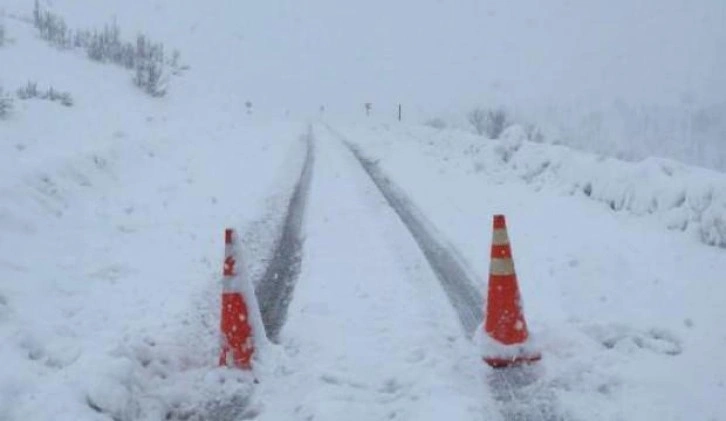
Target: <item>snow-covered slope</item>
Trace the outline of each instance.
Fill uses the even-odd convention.
[[[161,419],[177,404],[179,412],[222,399],[247,385],[220,387],[212,370],[217,351],[217,306],[223,230],[227,225],[248,231],[246,248],[254,263],[263,257],[281,215],[280,204],[286,201],[302,162],[304,124],[253,120],[240,109],[214,110],[208,104],[225,97],[213,96],[197,101],[195,93],[179,89],[173,98],[153,100],[134,88],[126,71],[88,61],[80,54],[58,51],[42,43],[24,21],[4,20],[11,42],[0,50],[0,82],[13,89],[35,80],[41,90],[50,86],[71,92],[75,103],[71,108],[42,100],[15,101],[14,111],[0,123],[0,357],[0,420],[80,419]]]

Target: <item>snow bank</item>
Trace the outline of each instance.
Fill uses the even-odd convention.
[[[695,232],[704,244],[726,248],[726,174],[684,165],[674,161],[656,158],[650,158],[634,163],[579,152],[563,146],[537,144],[522,140],[523,133],[519,127],[511,127],[495,148],[506,152],[500,155],[504,164],[525,182],[538,188],[549,186],[563,188],[573,194],[581,194],[604,203],[614,211],[655,217],[668,229]]]
[[[652,218],[665,228],[690,233],[700,241],[708,245],[726,248],[726,177],[723,173],[686,165],[665,159],[650,158],[637,162],[629,162],[574,150],[565,146],[527,142],[524,128],[512,125],[502,135],[500,140],[490,140],[459,130],[436,130],[426,127],[408,127],[392,131],[390,125],[373,129],[375,136],[389,148],[405,139],[421,145],[425,154],[438,157],[445,163],[457,163],[462,171],[487,175],[497,182],[514,179],[522,181],[536,190],[551,189],[568,195],[579,195],[604,204],[613,211]],[[451,170],[451,165],[446,165],[446,171]],[[370,132],[363,136],[370,137]]]

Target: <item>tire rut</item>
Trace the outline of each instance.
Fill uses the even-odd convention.
[[[436,275],[456,312],[463,329],[471,337],[481,322],[483,315],[483,305],[482,296],[476,285],[475,278],[455,249],[446,243],[432,225],[401,189],[385,176],[375,162],[365,158],[357,148],[344,140],[346,145],[372,180],[391,207],[397,214],[407,228],[425,256],[430,266]]]
[[[302,227],[312,176],[314,160],[314,136],[311,126],[306,134],[307,150],[305,160],[301,174],[289,203],[282,231],[271,260],[255,291],[259,303],[261,315],[268,339],[276,343],[287,316],[287,310],[293,294],[296,281],[301,269],[303,240],[302,235]]]

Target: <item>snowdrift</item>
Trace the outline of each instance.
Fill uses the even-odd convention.
[[[393,130],[388,125],[374,129],[375,135],[389,145],[400,143],[403,138],[422,145],[426,154],[440,158],[444,162],[458,162],[462,171],[485,174],[500,182],[519,179],[536,190],[549,189],[572,195],[580,195],[602,203],[615,212],[621,212],[655,219],[665,228],[689,233],[705,244],[726,249],[726,175],[715,171],[689,166],[675,161],[657,158],[648,158],[636,163],[580,151],[564,146],[538,143],[527,141],[525,132],[521,126],[508,127],[499,140],[488,139],[459,130],[438,130],[426,127],[409,127]]]
[[[656,217],[667,229],[694,232],[704,244],[726,248],[726,176],[720,173],[686,165],[665,159],[650,158],[634,163],[584,153],[563,146],[538,144],[522,141],[523,133],[519,127],[511,127],[505,134],[504,139],[494,146],[495,151],[505,165],[526,182],[538,188],[549,185],[563,188],[573,194],[582,194],[607,205],[614,211]]]

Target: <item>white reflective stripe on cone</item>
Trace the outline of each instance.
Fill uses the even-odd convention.
[[[492,258],[490,266],[490,274],[500,276],[514,275],[515,273],[513,259],[509,258]]]
[[[225,244],[225,258],[230,257],[230,256],[234,257],[234,246],[231,244]]]
[[[507,231],[506,229],[496,229],[494,230],[493,231],[493,235],[492,244],[495,245],[504,245],[509,244],[509,240],[508,236]]]

